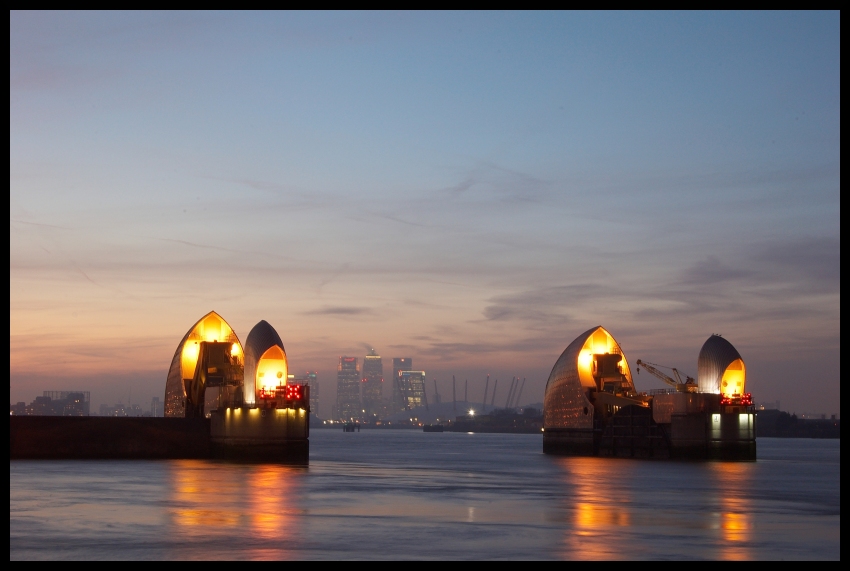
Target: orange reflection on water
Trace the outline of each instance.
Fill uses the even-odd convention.
[[[193,537],[245,537],[246,531],[256,548],[256,556],[279,557],[286,548],[294,530],[293,515],[298,513],[295,478],[298,468],[273,464],[232,464],[199,460],[179,460],[171,463],[171,494],[169,500],[169,513],[176,533]]]
[[[210,463],[198,460],[181,460],[170,463],[171,487],[172,492],[169,501],[172,523],[182,532],[190,535],[209,534],[210,529],[220,530],[224,528],[238,528],[240,517],[239,511],[233,509],[229,502],[221,502],[219,498],[238,489],[238,480],[234,478],[228,479],[228,472],[215,472]]]
[[[296,510],[295,503],[297,499],[295,495],[296,490],[293,484],[295,468],[278,465],[261,465],[253,466],[248,478],[248,495],[250,507],[249,518],[254,535],[259,538],[270,540],[279,540],[284,543],[291,534],[290,524],[293,520],[292,515]]]
[[[209,540],[221,539],[222,553],[205,550],[201,556],[215,558],[226,556],[233,541],[237,541],[241,550],[258,559],[279,559],[288,557],[297,527],[295,520],[300,512],[300,502],[296,490],[300,468],[273,464],[236,464],[194,460],[170,462],[171,491],[169,499],[169,513],[175,539],[186,539],[186,553],[174,553],[173,558],[199,557],[193,549],[195,544],[209,546]]]
[[[752,467],[751,463],[731,462],[717,462],[710,465],[720,484],[720,494],[719,498],[720,512],[715,515],[714,527],[720,531],[721,546],[718,559],[738,560],[750,559],[751,555],[748,543],[751,539],[752,527],[752,516],[750,512],[750,507],[739,495],[740,491],[746,487]]]
[[[576,506],[576,515],[575,522],[579,535],[590,535],[589,530],[593,530],[596,528],[615,525],[622,526],[626,526],[630,525],[630,516],[628,512],[609,506],[589,504],[587,503],[578,503]]]
[[[628,508],[631,499],[623,496],[625,488],[616,485],[616,481],[611,481],[612,465],[610,459],[583,457],[562,458],[559,463],[564,470],[564,491],[569,494],[565,499],[565,508],[572,525],[564,538],[565,550],[562,556],[567,559],[583,559],[598,560],[628,557],[628,549],[624,549],[618,528],[632,526],[632,518]],[[628,474],[618,473],[615,478],[628,478]],[[621,463],[620,467],[628,469],[627,463]]]

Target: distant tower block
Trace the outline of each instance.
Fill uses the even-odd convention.
[[[703,345],[700,351],[698,359],[698,380],[699,392],[704,393],[720,394],[727,398],[738,398],[745,394],[746,386],[746,367],[741,356],[731,343],[719,335],[712,335]]]
[[[371,418],[382,413],[383,389],[384,378],[383,375],[383,366],[381,356],[372,348],[364,359],[362,370],[362,402],[367,418]]]
[[[427,406],[425,391],[425,387],[426,375],[425,371],[399,371],[398,384],[404,397],[404,404],[405,410],[411,410],[423,406]]]
[[[179,343],[171,363],[167,377],[165,393],[164,416],[169,417],[204,416],[205,393],[208,386],[220,391],[225,387],[242,386],[243,360],[243,347],[228,323],[215,312],[211,311],[194,324]]]
[[[288,375],[288,362],[283,344],[276,330],[267,322],[263,320],[256,324],[249,333],[245,346],[245,381],[243,387],[243,400],[246,405],[254,406],[259,398],[270,397],[287,385]]]
[[[406,410],[408,405],[407,400],[408,396],[405,388],[400,385],[400,375],[401,371],[405,371],[412,370],[412,358],[409,357],[405,358],[393,358],[392,402],[393,408],[395,412]]]
[[[361,378],[356,357],[340,356],[337,377],[337,403],[339,419],[347,421],[358,420],[362,417],[362,411],[360,390]]]

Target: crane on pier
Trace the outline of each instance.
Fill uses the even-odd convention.
[[[675,388],[679,392],[697,392],[698,385],[692,377],[685,375],[685,381],[683,382],[680,374],[677,369],[643,361],[639,359],[636,363],[638,367],[636,372],[640,374],[640,367],[644,367],[646,371],[660,379],[667,384]],[[661,371],[657,367],[669,369],[674,373],[675,379]]]

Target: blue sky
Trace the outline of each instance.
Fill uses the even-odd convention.
[[[748,385],[757,401],[779,400],[786,410],[839,413],[840,304],[840,17],[837,12],[751,13],[241,13],[12,13],[10,21],[10,399],[27,401],[46,389],[83,388],[104,402],[148,399],[163,392],[166,369],[181,336],[202,314],[215,309],[243,336],[262,318],[279,330],[293,370],[319,370],[325,407],[332,404],[338,355],[363,356],[369,344],[387,358],[407,356],[442,384],[455,374],[483,392],[484,375],[529,377],[528,401],[540,401],[548,372],[565,346],[590,326],[603,325],[617,338],[632,363],[639,358],[696,373],[696,355],[708,335],[720,332],[738,348],[748,365]],[[659,386],[641,375],[639,389]]]

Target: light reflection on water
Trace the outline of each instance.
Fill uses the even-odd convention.
[[[427,434],[409,431],[313,431],[310,466],[235,464],[193,460],[150,462],[10,462],[10,559],[733,559],[840,559],[840,443],[836,441],[759,440],[759,461],[751,463],[687,463],[544,456],[538,435]]]
[[[719,559],[730,560],[746,560],[752,558],[747,544],[751,538],[750,532],[752,525],[749,505],[743,496],[751,485],[751,477],[754,465],[747,463],[712,463],[707,466],[714,474],[714,480],[720,484],[717,494],[719,505],[719,511],[712,514],[715,519],[712,528],[720,530],[720,548]]]
[[[563,558],[597,560],[623,558],[623,553],[629,552],[621,533],[621,528],[630,526],[632,520],[629,508],[628,488],[618,487],[617,482],[627,477],[631,462],[622,462],[612,471],[607,459],[595,458],[560,458],[556,461],[563,473],[562,490],[572,490],[572,494],[566,494],[562,500],[563,509],[572,515],[572,525],[565,528]]]
[[[301,512],[300,487],[306,468],[271,464],[240,464],[231,465],[195,460],[182,460],[165,463],[168,476],[166,484],[170,489],[167,513],[170,521],[170,534],[191,541],[202,539],[204,544],[212,538],[219,538],[222,543],[232,547],[218,548],[207,555],[211,557],[228,557],[227,548],[238,552],[246,547],[252,546],[238,556],[262,559],[290,559],[297,556],[290,549]],[[170,558],[181,558],[181,552],[170,553]]]

